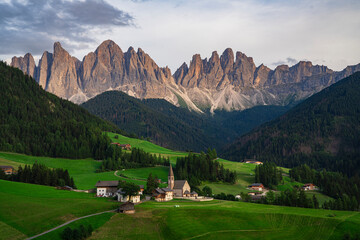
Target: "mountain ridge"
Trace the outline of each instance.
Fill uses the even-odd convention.
[[[246,109],[260,105],[285,105],[292,101],[296,101],[304,99],[347,76],[360,70],[360,64],[346,67],[343,71],[336,72],[324,66],[314,65],[310,62],[301,61],[293,66],[281,65],[272,70],[263,64],[256,66],[252,58],[238,51],[234,54],[233,49],[227,48],[220,56],[215,50],[209,59],[202,59],[199,54],[195,54],[189,64],[184,63],[172,74],[168,67],[159,67],[153,59],[140,48],[136,52],[131,46],[125,53],[113,40],[106,40],[93,52],[88,53],[81,61],[72,56],[63,48],[59,42],[54,43],[54,53],[44,52],[37,67],[31,54],[27,53],[24,57],[13,57],[10,65],[20,69],[31,76],[46,90],[58,96],[79,104],[103,92],[111,90],[118,90],[140,99],[162,98],[177,106],[184,104],[191,110],[202,112],[208,109],[212,112],[223,109],[229,111]]]
[[[332,171],[340,171],[349,175],[357,174],[360,167],[359,152],[360,137],[359,105],[360,99],[359,95],[360,87],[360,72],[357,72],[352,75],[336,83],[307,99],[290,110],[285,114],[270,122],[266,123],[241,137],[223,149],[223,156],[230,160],[237,161],[255,156],[257,159],[265,161],[272,161],[282,166],[291,167],[306,163],[305,164],[317,169],[325,168]]]

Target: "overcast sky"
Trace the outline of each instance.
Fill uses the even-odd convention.
[[[94,51],[101,42],[107,39],[112,39],[125,51],[132,45],[135,49],[140,47],[147,53],[162,67],[168,65],[173,72],[184,62],[189,63],[193,54],[200,53],[203,58],[209,58],[215,49],[220,54],[229,47],[236,51],[240,51],[253,58],[257,66],[263,63],[271,68],[281,64],[292,65],[301,60],[308,60],[316,64],[325,65],[335,70],[341,70],[347,66],[360,63],[360,0],[298,0],[189,0],[84,0],[80,1],[54,0],[50,1],[40,0],[0,0],[0,59],[7,60],[14,55],[18,56],[31,52],[38,59],[45,49],[52,52],[53,42],[60,41],[65,49],[81,60],[89,51]]]

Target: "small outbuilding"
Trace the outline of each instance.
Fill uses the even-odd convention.
[[[312,190],[315,190],[315,185],[312,183],[308,183],[306,184],[301,188],[305,191]]]
[[[11,166],[6,166],[2,165],[1,167],[0,165],[0,169],[7,175],[10,175],[14,173],[14,168]]]
[[[118,211],[120,213],[130,214],[134,214],[135,212],[134,203],[128,202],[125,203],[119,206]]]
[[[248,186],[248,188],[252,190],[261,191],[264,189],[264,185],[261,183],[254,183]]]

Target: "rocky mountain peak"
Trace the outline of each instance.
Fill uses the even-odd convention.
[[[232,49],[231,48],[227,48],[223,53],[220,58],[221,66],[225,74],[227,74],[231,71],[232,71],[234,63],[234,54]]]
[[[25,57],[13,57],[10,65],[14,67],[18,68],[24,72],[24,73],[29,75],[30,76],[35,77],[36,66],[35,63],[33,56],[29,53],[28,53],[23,56]]]

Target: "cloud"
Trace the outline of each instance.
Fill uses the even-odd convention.
[[[0,3],[0,54],[11,54],[29,52],[36,54],[41,54],[45,47],[51,46],[54,41],[61,40],[68,49],[83,47],[87,47],[87,43],[93,43],[94,39],[91,34],[93,31],[100,32],[111,32],[111,27],[116,27],[135,26],[133,16],[126,12],[118,9],[103,0],[67,1],[69,0],[30,0],[26,1],[15,0],[8,2]]]
[[[281,65],[287,65],[291,66],[297,64],[298,62],[299,61],[291,57],[287,57],[285,60],[281,60],[271,63],[271,66],[274,67]]]

